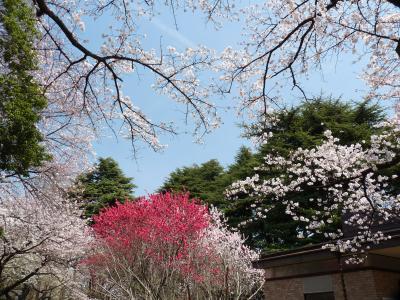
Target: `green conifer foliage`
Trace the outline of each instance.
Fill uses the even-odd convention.
[[[78,177],[75,186],[71,192],[71,198],[76,199],[81,202],[84,209],[84,215],[87,219],[99,213],[102,208],[114,205],[117,201],[122,203],[128,199],[134,199],[133,190],[136,186],[132,182],[132,178],[126,177],[114,159],[110,158],[100,158],[92,171],[85,173]]]
[[[32,73],[37,67],[37,59],[33,46],[37,33],[35,26],[36,21],[31,7],[23,0],[4,0],[0,12],[1,31],[0,36],[1,67],[0,74],[0,170],[14,174],[28,176],[30,168],[40,166],[43,161],[50,159],[42,144],[43,138],[36,125],[40,119],[40,112],[46,107],[47,102],[40,87],[33,77]]]
[[[217,185],[216,182],[218,177],[223,173],[224,169],[217,160],[213,159],[199,165],[194,165],[187,167],[179,168],[172,172],[159,190],[160,191],[184,192],[186,191],[190,192],[191,196],[202,200],[206,203],[212,204],[218,206],[225,202],[221,195],[221,188],[225,188]]]

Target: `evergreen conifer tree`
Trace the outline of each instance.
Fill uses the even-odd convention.
[[[225,201],[221,196],[221,190],[226,186],[218,186],[217,182],[217,178],[225,171],[217,160],[213,159],[199,165],[194,164],[194,165],[187,167],[179,168],[172,172],[159,190],[160,192],[164,191],[179,192],[190,192],[191,196],[202,200],[206,203],[220,206]]]
[[[102,208],[114,205],[118,201],[122,203],[126,200],[134,198],[133,190],[136,186],[132,182],[132,178],[126,177],[116,161],[110,157],[108,158],[100,158],[92,171],[80,175],[77,180],[73,189],[70,194],[73,199],[76,199],[81,202],[84,209],[84,215],[87,219],[99,213]]]

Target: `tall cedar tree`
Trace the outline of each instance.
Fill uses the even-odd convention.
[[[219,171],[219,175],[205,180],[201,173],[206,171],[211,161],[199,166],[185,167],[174,171],[165,182],[161,189],[178,191],[185,190],[196,193],[206,202],[215,205],[223,210],[228,219],[229,225],[239,228],[246,237],[249,245],[255,248],[271,251],[292,248],[306,244],[319,242],[323,240],[323,236],[314,236],[301,240],[297,236],[302,227],[302,223],[295,221],[285,213],[285,205],[277,205],[271,210],[271,202],[266,204],[264,209],[270,209],[267,219],[240,225],[243,221],[247,220],[255,213],[250,204],[251,197],[245,195],[234,201],[225,198],[224,191],[234,182],[255,174],[254,167],[261,165],[264,156],[270,153],[279,154],[284,157],[297,148],[311,148],[322,143],[324,130],[330,129],[334,136],[339,137],[342,144],[350,144],[358,142],[368,141],[370,136],[378,131],[374,126],[383,120],[384,116],[383,110],[379,106],[364,102],[353,105],[334,99],[316,99],[295,107],[276,112],[276,116],[279,121],[273,126],[265,129],[273,133],[267,144],[258,148],[254,155],[247,147],[242,147],[235,158],[235,162],[224,171]],[[255,131],[256,126],[247,126],[246,137],[252,137],[263,133]],[[286,174],[269,173],[260,175],[265,178],[277,176]],[[295,201],[299,201],[306,196],[298,194]],[[338,217],[336,223],[331,226],[340,226],[340,218]],[[221,167],[216,160],[212,160],[213,164]]]
[[[1,32],[0,37],[1,68],[0,75],[0,170],[15,175],[28,176],[30,168],[39,166],[46,160],[51,159],[41,144],[43,138],[36,125],[40,119],[40,111],[46,107],[47,103],[42,90],[33,77],[32,72],[37,69],[37,59],[33,47],[37,32],[35,27],[36,21],[31,7],[24,0],[4,0],[0,9]]]
[[[84,217],[90,218],[94,215],[97,215],[102,209],[110,206],[114,206],[117,201],[123,203],[125,200],[134,198],[133,190],[136,186],[132,182],[132,178],[126,177],[116,161],[110,157],[108,158],[100,158],[92,171],[83,174],[79,176],[71,193],[71,197],[81,202],[84,210]]]
[[[179,168],[172,172],[159,190],[159,192],[167,191],[180,192],[190,192],[191,196],[195,198],[200,199],[206,203],[220,207],[226,201],[221,196],[221,189],[225,189],[225,186],[217,186],[216,183],[218,179],[224,171],[223,168],[217,160],[213,159],[199,165],[195,165],[188,167]]]

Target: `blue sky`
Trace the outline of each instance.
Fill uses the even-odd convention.
[[[195,144],[193,136],[183,133],[191,128],[185,128],[184,121],[184,114],[180,111],[180,107],[166,97],[156,94],[150,87],[153,77],[143,73],[140,80],[129,78],[124,83],[124,93],[131,96],[136,105],[140,107],[153,119],[163,118],[172,119],[180,126],[181,134],[174,136],[163,136],[161,142],[169,145],[164,151],[157,153],[146,147],[141,147],[135,160],[133,157],[130,142],[121,138],[105,137],[95,143],[94,148],[98,156],[105,157],[111,156],[118,161],[122,169],[128,176],[133,177],[137,186],[136,195],[151,193],[160,186],[170,172],[179,167],[191,165],[195,163],[199,164],[213,158],[217,159],[225,166],[233,162],[234,156],[241,145],[252,146],[248,141],[240,137],[241,131],[237,125],[240,121],[233,112],[220,112],[223,122],[220,128],[205,137],[203,144]],[[144,20],[138,23],[141,32],[145,32],[148,38],[144,42],[145,48],[158,47],[161,38],[163,47],[170,45],[180,50],[200,44],[219,50],[229,46],[235,46],[240,40],[241,23],[227,23],[221,31],[215,31],[213,24],[207,24],[204,17],[199,14],[177,12],[178,31],[175,27],[173,16],[166,10],[148,22]],[[360,100],[362,92],[356,91],[365,88],[362,82],[357,77],[356,72],[361,69],[351,64],[351,57],[345,55],[341,61],[331,61],[324,66],[323,72],[315,72],[309,76],[309,80],[303,83],[309,91],[316,95],[323,93],[327,95],[340,96],[347,100]],[[84,36],[95,36],[101,34],[98,24],[88,24]],[[290,86],[284,94],[288,104],[296,104],[298,100],[291,95]],[[226,98],[224,103],[228,103],[232,99]]]

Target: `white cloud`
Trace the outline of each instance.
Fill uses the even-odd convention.
[[[151,24],[152,24],[171,38],[186,48],[188,47],[193,48],[197,47],[196,46],[195,42],[189,39],[184,35],[175,29],[172,28],[167,25],[161,20],[160,19],[156,17],[152,19]]]

